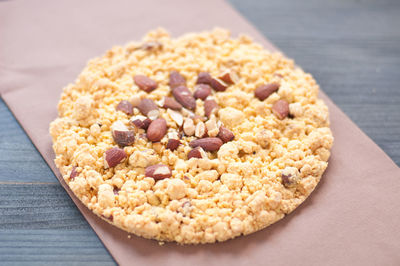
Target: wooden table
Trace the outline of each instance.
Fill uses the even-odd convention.
[[[281,1],[231,0],[232,4],[275,44],[307,71],[313,74],[322,88],[342,110],[400,166],[400,1],[394,0],[337,0]],[[110,265],[115,264],[112,258],[76,208],[51,171],[6,106],[3,100],[0,101],[0,264],[53,265]]]

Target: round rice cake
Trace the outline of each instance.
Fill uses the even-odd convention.
[[[327,106],[318,97],[319,88],[314,79],[281,54],[269,52],[246,36],[231,39],[229,31],[218,29],[208,32],[187,34],[175,39],[161,28],[147,34],[141,42],[132,42],[124,46],[115,46],[103,56],[90,60],[75,82],[64,87],[58,107],[59,117],[49,125],[56,157],[55,162],[66,182],[77,197],[93,212],[110,223],[126,231],[146,238],[192,244],[221,241],[258,231],[279,220],[299,206],[315,188],[327,166],[333,139],[330,129]]]

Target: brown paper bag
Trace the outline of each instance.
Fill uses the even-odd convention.
[[[208,30],[216,26],[230,28],[234,34],[242,32],[252,36],[272,51],[276,49],[223,0],[186,1],[182,0],[166,1],[96,1],[92,0],[84,1],[73,0],[65,1],[20,1],[0,1],[0,90],[3,98],[78,207],[117,262],[122,265],[277,265],[400,265],[400,170],[383,151],[364,134],[321,92],[322,97],[330,108],[332,129],[335,141],[328,169],[316,190],[299,208],[279,222],[259,232],[222,243],[193,246],[181,246],[171,243],[160,246],[157,242],[133,236],[128,239],[128,234],[108,224],[95,216],[75,198],[61,178],[54,164],[48,125],[57,115],[56,108],[62,87],[76,78],[88,59],[101,54],[113,45],[139,39],[149,30],[161,26],[167,29],[175,36],[190,31]]]

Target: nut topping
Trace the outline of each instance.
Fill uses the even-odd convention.
[[[200,72],[197,79],[196,84],[206,84],[210,85],[211,82],[213,78],[211,76],[208,72]]]
[[[193,148],[200,147],[204,149],[206,151],[217,151],[221,147],[223,143],[221,139],[220,138],[212,137],[206,137],[208,138],[197,139],[190,142],[189,145]]]
[[[116,130],[112,132],[112,135],[114,140],[118,145],[122,147],[131,145],[134,143],[135,139],[135,132],[131,130],[127,131],[120,131]]]
[[[122,100],[116,107],[116,110],[121,111],[127,114],[128,115],[132,115],[133,113],[133,106],[130,102],[126,100]]]
[[[151,119],[153,120],[157,118],[159,115],[159,111],[157,106],[152,99],[142,99],[138,106],[137,107],[140,111],[143,114],[147,116]]]
[[[120,148],[115,147],[110,149],[105,152],[103,157],[104,161],[104,165],[105,169],[114,167],[124,160],[127,156],[127,155],[124,150]]]
[[[177,101],[186,108],[191,109],[189,110],[194,110],[196,106],[196,102],[195,99],[192,94],[187,87],[183,86],[178,86],[172,90],[172,93],[176,100]]]
[[[218,106],[217,102],[213,99],[209,97],[204,102],[204,110],[207,117],[209,117],[217,112],[219,106]]]
[[[139,116],[132,117],[130,121],[130,123],[134,125],[136,128],[140,129],[144,129],[146,130],[152,121],[152,120],[141,115],[137,115]]]
[[[155,81],[151,79],[146,76],[142,75],[135,75],[134,77],[134,81],[135,83],[139,88],[140,89],[148,93],[149,93],[154,90],[158,87],[158,85]]]
[[[300,178],[298,169],[294,167],[286,167],[282,172],[281,174],[282,184],[287,188],[293,187],[296,186]]]
[[[166,148],[172,151],[176,150],[178,148],[180,144],[180,140],[178,139],[176,139],[170,138],[168,141]]]
[[[272,110],[272,111],[277,117],[277,118],[281,120],[287,117],[289,113],[289,105],[287,101],[285,100],[279,100],[273,105]]]
[[[186,118],[184,123],[183,125],[183,129],[184,133],[188,136],[190,136],[194,135],[195,131],[195,127],[194,122],[191,118]]]
[[[280,85],[277,83],[268,83],[270,84],[265,84],[258,86],[255,90],[255,97],[262,101],[269,97],[270,95],[278,90]]]
[[[219,128],[219,132],[217,136],[218,137],[225,143],[233,140],[234,138],[234,134],[228,129],[222,126]]]
[[[175,71],[171,71],[170,73],[169,80],[169,85],[172,89],[177,87],[180,86],[186,86],[186,80],[179,72]]]
[[[121,121],[118,121],[114,122],[111,128],[112,128],[112,135],[115,142],[120,146],[128,146],[133,144],[135,140],[135,133],[133,130],[129,130]]]
[[[139,48],[143,50],[151,51],[154,50],[158,50],[162,49],[163,45],[163,44],[157,41],[148,41],[150,42],[143,43]]]
[[[223,81],[217,78],[213,78],[208,72],[200,72],[198,76],[198,78],[196,84],[206,84],[211,86],[214,90],[219,91],[225,91],[227,88],[227,84]]]
[[[209,85],[205,84],[199,84],[195,86],[194,98],[204,100],[210,95],[211,95],[212,91],[212,89]]]
[[[239,77],[235,71],[231,70],[225,70],[219,77],[219,79],[226,83],[230,85],[235,84],[239,81]]]
[[[70,174],[70,180],[74,180],[75,177],[79,175],[79,174],[76,170],[77,167],[75,166],[73,166]]]
[[[174,111],[171,109],[167,109],[167,112],[171,118],[179,127],[182,126],[183,122],[183,117],[181,113],[176,111]]]
[[[217,123],[217,121],[215,115],[211,115],[210,119],[205,123],[207,130],[207,132],[210,137],[214,137],[218,135],[219,131],[219,127]]]
[[[210,84],[210,85],[215,91],[219,91],[222,92],[226,90],[228,86],[225,82],[217,78],[214,79],[213,78]]]
[[[174,99],[170,97],[164,97],[160,102],[160,106],[164,108],[168,108],[174,110],[181,110],[183,106]]]
[[[145,176],[148,177],[154,178],[156,180],[160,180],[171,177],[172,176],[172,172],[170,168],[166,165],[162,164],[158,164],[156,165],[148,166],[145,170]]]
[[[188,152],[187,157],[188,160],[192,158],[197,158],[201,159],[202,158],[206,158],[207,156],[207,155],[204,150],[200,147],[197,147]]]
[[[166,120],[162,118],[155,119],[157,120],[152,121],[147,130],[147,137],[150,141],[155,142],[157,142],[161,140],[165,135],[167,131],[167,127]]]
[[[201,138],[205,136],[206,134],[206,128],[204,123],[200,121],[201,122],[198,122],[195,128],[195,136],[199,138]]]

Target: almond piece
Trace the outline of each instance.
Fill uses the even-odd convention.
[[[226,83],[230,85],[235,84],[239,81],[239,77],[235,71],[231,70],[227,69],[229,70],[225,70],[219,77],[219,79]]]
[[[128,146],[133,144],[135,140],[135,133],[133,130],[129,130],[121,121],[115,121],[111,127],[112,131],[112,135],[115,142],[120,146],[125,147],[123,146]]]
[[[223,143],[221,139],[220,138],[212,137],[206,137],[208,138],[197,139],[190,142],[189,145],[193,148],[200,147],[206,151],[217,151],[221,147]]]
[[[163,44],[157,41],[148,41],[150,42],[143,43],[139,48],[143,50],[149,51],[160,50],[163,48]]]
[[[281,120],[287,117],[289,113],[289,105],[287,101],[285,100],[279,100],[273,105],[272,110],[272,111],[277,117],[277,118]]]
[[[286,168],[282,170],[281,174],[282,184],[287,188],[295,187],[299,181],[300,179],[299,172],[297,168],[293,167],[286,167]]]
[[[146,76],[142,75],[135,75],[134,77],[134,81],[135,83],[139,88],[140,89],[148,93],[149,93],[154,90],[158,87],[158,85],[155,81],[151,79]]]
[[[204,123],[202,122],[198,122],[195,128],[195,136],[199,138],[201,138],[205,136],[206,132],[206,128]]]
[[[135,95],[130,99],[130,103],[134,106],[132,107],[137,107],[139,104],[141,100],[142,99],[140,95]]]
[[[186,79],[177,71],[172,71],[170,72],[169,81],[169,85],[172,89],[177,87],[180,86],[186,86]]]
[[[204,100],[212,93],[212,89],[209,85],[205,84],[199,84],[195,86],[194,98]]]
[[[211,115],[210,119],[205,123],[207,130],[207,134],[211,137],[216,137],[218,135],[219,131],[219,127],[217,122],[216,119],[215,115]]]
[[[225,91],[227,87],[227,84],[223,81],[217,78],[213,78],[208,72],[200,72],[198,75],[197,81],[196,84],[206,84],[212,87],[214,90],[219,91]]]
[[[114,130],[112,133],[113,138],[116,143],[120,146],[122,147],[131,145],[134,143],[135,139],[135,132],[131,130],[126,131],[122,131]]]
[[[165,135],[167,131],[167,127],[166,120],[162,118],[155,119],[157,120],[152,121],[147,130],[147,134],[146,135],[149,140],[153,142],[156,142],[161,140]]]
[[[76,170],[77,167],[75,166],[73,166],[70,174],[70,180],[74,180],[76,176],[80,175],[79,174]]]
[[[147,117],[140,115],[135,116],[131,117],[130,122],[130,124],[134,125],[137,128],[143,128],[143,122],[146,118]]]
[[[216,91],[222,92],[226,90],[228,86],[225,82],[217,78],[213,78],[211,81],[211,83],[209,85]]]
[[[182,108],[181,112],[183,116],[193,118],[195,117],[195,114],[191,111],[185,108]]]
[[[136,128],[140,129],[144,129],[146,130],[152,121],[151,119],[144,117],[146,116],[139,115],[134,117],[133,116],[130,120],[130,123],[133,124]]]
[[[234,134],[228,129],[222,126],[219,128],[219,132],[217,136],[219,138],[225,143],[233,140],[234,138]]]
[[[213,99],[209,97],[204,102],[204,111],[206,116],[209,117],[217,112],[219,107],[216,101]]]
[[[176,139],[170,138],[168,141],[166,148],[172,151],[176,150],[178,148],[180,144],[180,140],[178,139]]]
[[[159,115],[159,111],[157,106],[152,99],[142,99],[138,106],[137,107],[141,113],[153,120],[157,118]]]
[[[195,131],[195,127],[194,122],[191,118],[186,118],[184,123],[183,125],[183,129],[184,133],[188,136],[190,136],[194,135]]]
[[[182,109],[182,105],[179,103],[174,99],[170,97],[164,97],[160,102],[161,107],[179,111],[180,110]]]
[[[121,111],[127,114],[128,115],[132,115],[133,113],[133,106],[130,102],[126,100],[122,100],[116,107],[116,110]]]
[[[171,177],[172,176],[172,172],[170,168],[166,165],[162,164],[156,164],[158,165],[154,165],[146,167],[145,172],[145,176],[148,177],[154,178],[155,180],[159,180]]]
[[[196,84],[207,84],[209,85],[211,83],[212,77],[208,72],[200,72],[198,75],[197,79]]]
[[[262,101],[269,97],[270,95],[278,90],[280,85],[277,83],[267,83],[269,84],[264,84],[259,86],[256,88],[254,93],[256,98],[257,98],[261,101]]]
[[[167,112],[171,118],[179,127],[182,126],[183,122],[183,118],[182,114],[176,111],[174,111],[171,109],[167,109]]]
[[[205,154],[204,150],[200,147],[197,147],[188,152],[187,157],[188,160],[192,158],[199,158],[199,159],[203,158],[203,154]]]
[[[105,169],[114,167],[124,160],[127,156],[127,155],[124,150],[120,148],[115,147],[106,151],[103,156],[104,161],[104,165]]]
[[[183,86],[178,86],[172,90],[172,93],[174,97],[176,100],[177,101],[186,108],[191,109],[189,110],[194,110],[196,106],[196,102],[195,99],[190,91],[187,87]]]

